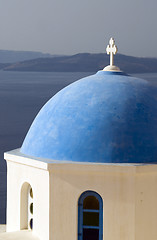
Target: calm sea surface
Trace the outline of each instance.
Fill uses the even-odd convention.
[[[3,158],[3,152],[18,148],[21,146],[25,136],[32,122],[36,115],[44,104],[57,92],[64,87],[73,82],[83,77],[90,75],[94,73],[55,73],[23,72],[8,72],[0,71],[0,223],[5,223],[6,219],[5,215],[6,203],[6,163]],[[137,74],[132,76],[134,76],[148,80],[151,84],[157,87],[157,73],[153,73],[149,74]]]

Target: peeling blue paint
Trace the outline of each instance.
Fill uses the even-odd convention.
[[[36,117],[25,139],[21,148],[21,152],[27,155],[42,158],[57,160],[67,160],[81,162],[119,163],[152,163],[157,162],[157,88],[152,87],[147,81],[129,76],[121,72],[108,72],[100,71],[93,75],[82,79],[64,88],[48,101]]]

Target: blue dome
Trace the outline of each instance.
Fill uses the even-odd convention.
[[[41,110],[35,119],[25,139],[21,148],[21,152],[27,155],[35,157],[43,158],[47,161],[56,160],[66,160],[80,162],[120,163],[152,163],[157,162],[157,89],[151,86],[147,81],[129,76],[121,72],[110,72],[100,71],[94,75],[82,79],[64,88],[49,100]]]

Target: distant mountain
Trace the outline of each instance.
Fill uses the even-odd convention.
[[[0,70],[5,68],[6,67],[10,65],[11,64],[4,63],[0,63]]]
[[[40,52],[26,51],[16,51],[4,50],[0,50],[0,63],[13,63],[17,62],[22,61],[33,59],[40,58],[45,58],[45,57],[47,58],[52,57],[57,55],[45,54]]]
[[[99,53],[101,54],[80,53],[82,54],[78,54],[70,56],[62,56],[50,58],[39,58],[31,60],[24,61],[13,64],[10,65],[4,68],[4,70],[17,71],[38,71],[44,72],[42,71],[49,72],[95,72],[102,69],[109,64],[109,57],[107,54]],[[145,58],[133,57],[120,54],[115,55],[115,63],[119,68],[125,72],[130,73],[140,73],[153,72],[157,72],[157,58]]]

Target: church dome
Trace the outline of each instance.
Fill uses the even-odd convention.
[[[56,160],[60,161],[63,160],[78,162],[122,163],[152,163],[157,162],[157,89],[151,86],[147,81],[126,75],[125,73],[118,71],[99,71],[94,75],[84,78],[73,83],[63,89],[49,100],[40,111],[29,130],[21,148],[22,153],[30,156],[48,159],[47,161]]]

